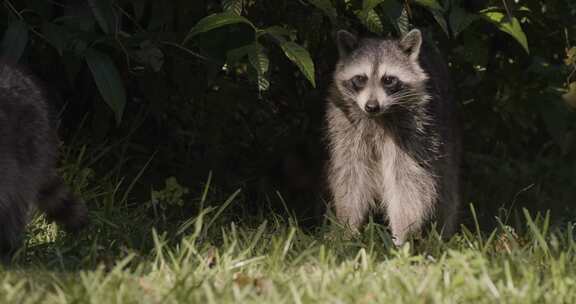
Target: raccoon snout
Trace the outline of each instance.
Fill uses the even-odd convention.
[[[380,112],[380,106],[377,100],[371,100],[367,102],[364,108],[365,111],[369,114],[376,114],[376,113]]]

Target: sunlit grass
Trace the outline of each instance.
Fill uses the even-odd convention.
[[[25,247],[17,254],[12,265],[0,272],[0,303],[380,303],[576,303],[576,245],[571,224],[551,228],[549,215],[534,215],[524,212],[524,227],[513,227],[501,222],[499,228],[490,233],[483,233],[478,224],[471,229],[464,228],[450,240],[442,240],[432,232],[426,238],[412,241],[401,248],[394,248],[385,226],[370,222],[358,237],[350,237],[339,227],[328,221],[315,229],[302,229],[295,219],[272,213],[246,217],[236,211],[245,199],[240,190],[225,196],[210,190],[213,186],[211,177],[197,190],[198,196],[187,200],[197,208],[188,219],[170,222],[170,216],[156,220],[158,210],[152,212],[147,205],[131,198],[130,188],[135,182],[112,176],[98,178],[84,168],[85,158],[65,165],[65,177],[90,206],[92,225],[79,235],[67,235],[38,215],[30,224]]]
[[[36,255],[45,261],[58,260],[56,264],[41,265],[33,260],[21,262],[0,274],[0,302],[5,303],[220,303],[243,302],[272,303],[461,303],[469,302],[574,303],[576,295],[575,245],[571,229],[543,235],[542,221],[535,223],[527,235],[519,236],[503,230],[495,232],[490,240],[465,231],[446,243],[434,237],[407,244],[397,249],[387,245],[387,233],[381,225],[370,224],[359,238],[351,239],[338,238],[344,233],[329,233],[322,231],[310,234],[291,224],[266,220],[242,225],[220,222],[209,229],[203,229],[214,220],[215,211],[201,213],[185,231],[181,231],[181,239],[176,242],[166,235],[151,231],[148,235],[153,245],[148,252],[140,252],[126,248],[114,252],[108,260],[96,261],[103,258],[99,250],[87,251],[88,256],[82,257],[74,270],[66,270],[67,254],[53,247],[60,246],[52,226],[39,219],[32,224],[28,251],[49,251],[57,256]],[[65,247],[73,247],[74,240],[68,239]],[[91,235],[98,247],[98,235]]]

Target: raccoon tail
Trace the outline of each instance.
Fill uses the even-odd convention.
[[[54,221],[63,227],[67,232],[76,232],[80,230],[88,224],[88,210],[84,203],[80,202],[68,189],[64,184],[63,180],[59,177],[53,177],[50,181],[43,186],[38,197],[38,207],[41,211],[45,212],[49,220]]]

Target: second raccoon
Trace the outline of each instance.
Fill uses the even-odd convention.
[[[57,222],[69,231],[76,231],[86,224],[88,220],[86,206],[78,201],[69,191],[56,171],[58,151],[58,140],[55,128],[49,114],[46,95],[39,82],[21,68],[0,60],[0,204],[0,260],[8,261],[21,244],[23,234],[31,209],[35,205],[51,219]]]

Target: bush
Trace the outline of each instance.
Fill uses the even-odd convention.
[[[576,103],[576,51],[574,47],[576,7],[570,0],[541,1],[379,0],[313,0],[301,1],[207,0],[199,1],[101,0],[52,2],[40,0],[7,1],[0,15],[0,28],[4,33],[1,50],[3,55],[28,64],[54,88],[67,105],[63,114],[63,130],[67,139],[81,126],[84,141],[110,143],[109,138],[130,138],[130,147],[113,155],[118,158],[130,155],[126,162],[135,161],[134,169],[146,162],[151,153],[158,152],[150,170],[190,180],[203,179],[209,170],[214,170],[223,186],[243,186],[269,177],[268,169],[289,153],[313,155],[307,159],[322,159],[318,145],[322,121],[323,98],[337,54],[332,39],[335,29],[345,28],[363,34],[400,35],[413,26],[419,27],[436,42],[449,62],[463,111],[466,155],[467,197],[474,202],[486,202],[495,208],[514,199],[519,190],[533,183],[533,198],[522,199],[522,204],[534,203],[544,208],[560,207],[574,195],[575,150],[576,120],[572,109]]]

